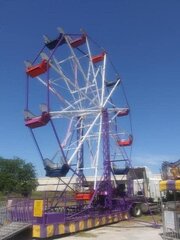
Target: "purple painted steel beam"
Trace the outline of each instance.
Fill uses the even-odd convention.
[[[109,118],[108,114],[107,109],[103,109],[102,114],[102,129],[103,147],[103,159],[104,175],[103,184],[105,188],[106,194],[105,203],[105,207],[112,208],[112,193],[111,176],[111,171],[110,158],[110,154],[109,137]]]

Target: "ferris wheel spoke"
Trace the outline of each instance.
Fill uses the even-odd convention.
[[[40,81],[38,82],[40,82],[47,88],[49,88],[49,91],[56,95],[63,105],[64,107],[66,103],[67,106],[68,104],[68,107],[74,108],[72,104],[63,97],[60,93],[55,90],[57,89],[54,89],[51,85],[50,83],[48,87],[48,85],[46,81],[39,77],[36,78]]]
[[[111,97],[113,93],[118,85],[120,81],[120,79],[119,79],[114,86],[105,100],[103,104],[103,106],[104,108]]]
[[[79,61],[74,52],[73,48],[72,48],[68,38],[65,34],[64,37],[65,38],[70,50],[72,55],[74,58],[74,59],[76,62],[79,68],[81,73],[82,73],[84,80],[86,80],[87,82],[86,76],[82,67]]]
[[[70,164],[76,154],[82,145],[83,143],[86,139],[86,138],[96,122],[99,118],[101,115],[101,113],[99,113],[96,117],[92,123],[92,124],[89,128],[86,133],[82,138],[82,139],[78,145],[76,150],[74,152],[68,162],[68,164]]]
[[[87,40],[87,47],[89,58],[90,56],[89,66],[92,72],[94,80],[95,78],[96,80],[96,75],[93,63],[91,59],[92,59],[92,56],[90,48],[88,38]],[[97,81],[95,81],[97,94],[99,95],[97,95],[98,99],[99,104],[100,103],[100,99],[97,83]],[[98,70],[99,72],[99,67]]]
[[[92,100],[88,95],[86,92],[86,89],[85,91],[77,86],[67,77],[66,76],[63,72],[61,68],[61,67],[56,65],[56,67],[54,64],[50,63],[51,67],[59,74],[68,86],[68,88],[72,94],[72,96],[75,92],[74,91],[78,92],[78,94],[82,95],[85,99],[90,101],[91,103],[92,101]],[[71,86],[73,89],[73,90],[69,87]],[[96,106],[95,104],[94,102],[94,106]],[[81,98],[80,100],[82,100]]]
[[[94,102],[96,105],[100,105],[100,97],[101,91],[98,87],[98,76],[100,71],[99,67],[95,73],[94,71],[92,82],[94,83],[95,87],[93,90],[95,91],[93,91],[95,98],[94,97]]]
[[[101,100],[101,106],[103,106],[104,102],[105,88],[105,71],[106,59],[106,55],[105,55],[103,63],[102,72],[102,85]]]

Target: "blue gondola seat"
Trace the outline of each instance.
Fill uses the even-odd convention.
[[[45,41],[45,45],[48,49],[52,50],[56,47],[60,46],[66,43],[66,41],[62,33],[59,34],[61,35],[57,36],[59,37],[53,40],[47,40]]]
[[[62,164],[62,165],[54,163],[53,162],[52,160],[46,158],[46,159],[43,160],[46,173],[46,176],[49,177],[65,177],[69,170],[70,169],[68,164],[66,163]]]
[[[129,171],[129,167],[122,168],[114,167],[113,167],[113,173],[116,175],[126,175]]]
[[[115,86],[117,82],[118,82],[118,84],[117,85],[119,85],[121,81],[120,81],[120,78],[117,79],[113,81],[109,81],[109,82],[107,81],[105,82],[106,87],[112,87]],[[118,81],[119,81],[119,82]]]

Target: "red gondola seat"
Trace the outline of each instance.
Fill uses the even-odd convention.
[[[91,200],[92,196],[93,196],[93,192],[78,192],[80,193],[76,193],[75,198],[77,200]]]
[[[27,75],[28,75],[33,78],[38,76],[44,73],[48,70],[49,66],[48,62],[46,62],[48,61],[44,59],[41,63],[34,66],[31,66],[26,69],[26,71]]]
[[[122,139],[117,141],[117,144],[121,147],[129,146],[132,145],[133,140],[133,136],[131,135],[130,134],[128,139]]]
[[[71,47],[76,48],[82,45],[86,42],[86,36],[84,33],[82,36],[76,39],[70,41],[70,43]]]
[[[58,37],[58,38],[55,39],[51,41],[52,40],[48,40],[45,42],[45,46],[49,49],[52,50],[56,47],[60,46],[66,43],[66,41],[62,33],[60,33]]]
[[[130,110],[129,108],[125,108],[120,110],[118,110],[117,113],[116,111],[117,117],[125,116],[129,114]]]
[[[25,126],[26,126],[32,129],[35,128],[37,128],[45,125],[49,122],[50,118],[50,114],[46,112],[43,112],[41,116],[34,117],[30,118],[27,117],[25,120]]]
[[[91,59],[94,64],[99,62],[102,61],[103,61],[105,54],[105,52],[102,52],[101,54],[94,56],[93,55]]]

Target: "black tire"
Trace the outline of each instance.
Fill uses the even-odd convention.
[[[139,204],[134,204],[131,209],[131,215],[134,217],[140,217],[142,214],[141,205]]]
[[[149,212],[149,208],[148,203],[141,203],[140,208],[141,206],[141,210],[143,214],[148,214]]]

